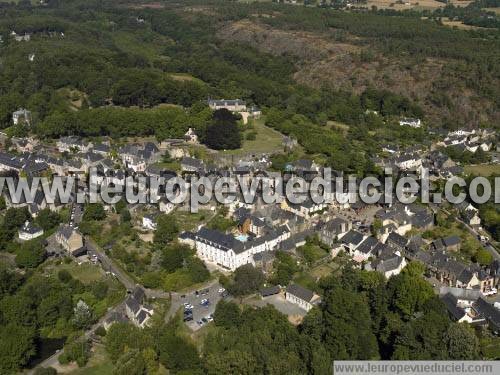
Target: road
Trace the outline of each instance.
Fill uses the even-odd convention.
[[[85,236],[85,243],[87,247],[89,255],[96,255],[100,261],[101,265],[104,270],[113,274],[128,291],[132,291],[137,285],[144,289],[147,297],[155,299],[158,298],[170,298],[171,294],[161,290],[149,289],[137,283],[124,271],[116,263],[116,262],[106,255],[104,250],[101,249],[99,245],[94,242],[89,236]]]
[[[430,208],[437,214],[437,210],[441,210],[449,216],[453,216],[456,221],[464,226],[475,238],[479,237],[480,233],[463,221],[457,216],[452,214],[444,208],[436,206],[435,204],[430,204]],[[492,256],[494,260],[500,260],[500,254],[498,251],[490,242],[484,243],[481,242],[483,248],[489,252]]]
[[[89,236],[85,236],[85,244],[87,248],[89,255],[96,255],[100,262],[102,267],[105,271],[110,272],[124,285],[127,290],[132,290],[135,288],[136,284],[133,279],[124,272],[113,260],[108,257],[105,253]]]

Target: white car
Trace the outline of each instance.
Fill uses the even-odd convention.
[[[495,295],[497,294],[497,290],[496,288],[492,288],[492,289],[488,291],[483,293],[486,296],[490,296]]]
[[[218,293],[221,294],[225,291],[225,288],[222,287],[218,289]]]

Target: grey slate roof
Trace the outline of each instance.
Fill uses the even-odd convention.
[[[475,304],[474,309],[484,317],[496,331],[500,330],[500,310],[498,310],[492,305],[483,299],[483,298],[479,298]]]
[[[286,292],[291,294],[305,301],[310,302],[311,302],[312,299],[315,293],[299,285],[295,284],[292,284],[287,287]]]
[[[357,248],[357,250],[365,254],[367,254],[371,252],[376,247],[379,242],[378,241],[375,237],[367,237]]]
[[[280,287],[278,286],[273,286],[269,287],[261,289],[260,293],[262,297],[264,297],[274,295],[280,293]]]
[[[457,306],[457,298],[450,293],[447,294],[441,297],[442,302],[444,303],[448,311],[452,317],[456,320],[458,320],[464,317],[466,313],[465,313],[464,309],[461,308]]]
[[[364,236],[361,233],[354,230],[351,230],[345,234],[340,240],[344,243],[350,244],[357,245],[362,241]]]

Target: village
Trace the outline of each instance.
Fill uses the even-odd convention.
[[[148,326],[158,307],[157,299],[168,298],[171,304],[165,320],[182,310],[184,323],[194,332],[211,322],[217,302],[233,298],[217,279],[230,277],[242,267],[250,266],[263,274],[265,281],[261,289],[242,300],[250,306],[272,305],[294,324],[299,324],[308,312],[323,301],[314,284],[324,275],[338,272],[346,263],[358,269],[377,272],[387,279],[399,274],[411,262],[421,262],[426,269],[424,276],[443,301],[453,320],[488,327],[495,333],[500,333],[500,299],[497,294],[500,282],[500,256],[489,234],[482,227],[478,207],[466,202],[456,206],[448,204],[376,204],[331,202],[318,204],[309,199],[297,205],[284,200],[281,204],[267,204],[259,197],[249,205],[240,193],[231,204],[221,207],[214,199],[201,207],[203,215],[190,213],[188,204],[176,205],[163,198],[156,204],[130,204],[125,207],[130,213],[133,233],[145,247],[151,244],[161,216],[182,217],[187,221],[196,216],[198,221],[182,227],[176,242],[192,249],[212,275],[208,282],[171,290],[141,283],[141,279],[131,266],[113,257],[113,242],[95,238],[86,229],[83,234],[80,228],[87,204],[77,203],[75,190],[69,204],[47,203],[42,190],[38,190],[32,203],[24,202],[13,203],[4,188],[6,207],[27,208],[31,217],[19,228],[17,241],[23,242],[45,237],[46,257],[57,259],[69,257],[78,265],[91,264],[120,282],[127,291],[126,299],[109,310],[99,322],[107,330],[116,322],[130,322],[141,328]],[[90,168],[97,170],[98,181],[122,187],[128,177],[162,177],[167,181],[172,178],[236,176],[245,183],[257,176],[266,176],[276,172],[270,154],[263,153],[233,157],[220,157],[212,152],[201,152],[195,128],[189,128],[183,139],[170,139],[160,142],[151,139],[117,142],[111,139],[87,140],[76,136],[62,137],[54,143],[32,138],[3,137],[3,149],[0,153],[0,170],[5,175],[34,176],[80,176],[82,182],[86,181]],[[464,174],[463,167],[441,151],[447,147],[458,146],[472,153],[481,152],[488,153],[493,163],[499,163],[495,133],[488,130],[470,131],[461,130],[437,135],[438,141],[430,145],[417,145],[405,149],[385,144],[373,163],[381,168],[392,168],[396,174],[421,178],[423,168],[428,168],[432,183],[437,184],[444,179]],[[304,157],[285,164],[284,179],[299,176],[307,182],[322,174],[324,167]],[[242,100],[209,100],[211,110],[226,109],[235,113],[243,113],[242,121],[246,124],[262,116],[256,107],[247,108]],[[36,216],[45,209],[55,212],[69,211],[68,219],[48,236],[35,223]],[[299,276],[287,275],[277,284],[282,257],[292,261]],[[12,113],[13,126],[30,122],[31,114],[24,108]],[[299,146],[293,138],[283,136],[281,153],[288,152]],[[118,212],[116,206],[101,202],[107,220]],[[401,119],[400,126],[421,127],[420,119]],[[337,170],[334,177],[349,177]],[[52,357],[44,364],[52,364],[56,357]],[[146,191],[153,187],[142,186]]]

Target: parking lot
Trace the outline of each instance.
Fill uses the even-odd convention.
[[[192,321],[185,321],[189,328],[195,331],[207,324],[210,316],[214,313],[216,305],[222,297],[218,290],[222,287],[217,282],[215,284],[205,289],[200,289],[197,294],[193,292],[186,294],[180,295],[181,308],[185,310],[183,304],[186,303],[192,305]],[[202,300],[207,300],[210,302],[206,305],[201,305]],[[207,322],[202,321],[206,318]]]

